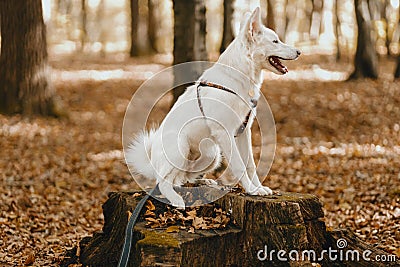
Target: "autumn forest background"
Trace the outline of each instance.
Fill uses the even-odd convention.
[[[283,41],[300,49],[303,55],[296,61],[286,63],[290,72],[282,77],[266,72],[262,90],[273,112],[277,131],[277,145],[274,162],[265,183],[275,190],[316,194],[323,201],[327,226],[334,228],[350,228],[363,240],[400,257],[400,15],[399,0],[250,0],[41,0],[0,1],[1,52],[0,57],[0,266],[57,266],[63,259],[65,251],[77,245],[82,238],[102,229],[103,222],[102,206],[109,192],[138,189],[123,160],[121,132],[125,111],[133,94],[143,82],[159,71],[174,64],[195,60],[215,61],[235,36],[244,13],[260,5],[264,24],[275,30]],[[158,102],[153,121],[161,121],[174,101],[182,92],[181,87]],[[259,157],[259,135],[254,128],[254,156]]]

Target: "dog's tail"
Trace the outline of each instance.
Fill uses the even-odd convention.
[[[129,146],[125,154],[127,164],[134,169],[132,171],[145,177],[149,179],[154,179],[156,178],[155,174],[155,170],[151,162],[151,149],[155,136],[156,132],[153,128],[149,131],[144,131],[139,134],[133,141]]]

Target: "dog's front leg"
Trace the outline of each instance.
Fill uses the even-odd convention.
[[[256,194],[265,195],[272,195],[272,190],[268,187],[262,185],[256,172],[256,167],[253,154],[252,147],[251,132],[251,128],[249,124],[243,133],[235,138],[238,149],[241,157],[246,167],[246,171],[251,180],[252,184],[258,188]]]
[[[218,130],[213,133],[215,139],[220,146],[223,154],[225,158],[228,162],[228,167],[232,174],[241,184],[247,193],[252,194],[258,194],[258,190],[256,186],[252,183],[246,171],[246,167],[241,157],[233,135],[229,135],[223,130]]]

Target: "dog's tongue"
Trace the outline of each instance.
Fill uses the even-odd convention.
[[[282,64],[279,58],[275,56],[271,56],[270,58],[269,56],[269,61],[271,64],[273,66],[280,72],[283,74],[286,74],[288,71],[287,67]]]

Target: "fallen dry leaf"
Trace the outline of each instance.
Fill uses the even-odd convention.
[[[35,261],[35,256],[32,252],[31,254],[29,254],[24,263],[26,265],[32,265]]]
[[[205,226],[204,219],[201,217],[196,217],[193,219],[192,226],[196,229],[200,229]]]
[[[400,257],[400,248],[397,248],[394,252],[394,254],[398,257]]]
[[[197,211],[194,209],[191,210],[186,212],[187,216],[188,214],[187,218],[191,220],[193,220],[197,215]]]
[[[153,211],[147,210],[146,211],[144,215],[146,217],[156,217],[155,213]]]
[[[146,205],[146,209],[152,211],[156,210],[155,209],[155,207],[151,200],[147,200]]]

